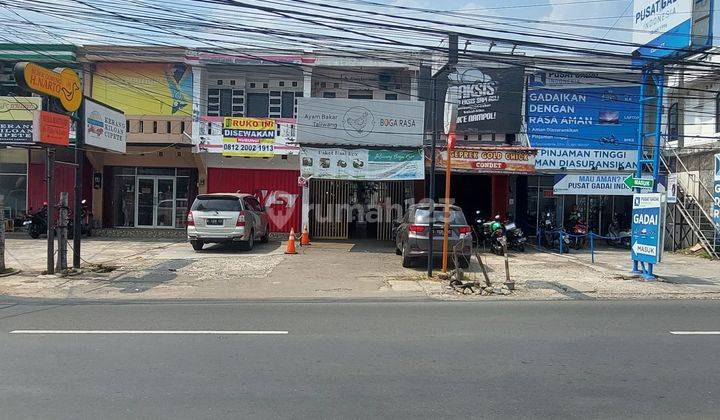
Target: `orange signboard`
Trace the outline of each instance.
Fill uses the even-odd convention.
[[[452,169],[456,171],[478,173],[535,173],[535,150],[515,148],[464,148],[455,148],[450,151],[452,160]],[[436,150],[437,168],[445,168],[447,159],[447,150]]]
[[[17,82],[26,88],[32,91],[59,99],[64,109],[69,112],[73,112],[78,110],[82,101],[82,83],[76,72],[68,68],[64,68],[55,70],[51,70],[36,64],[28,62],[22,62],[16,64],[14,71]]]
[[[39,143],[65,146],[69,146],[69,135],[71,123],[70,117],[66,115],[43,111],[39,111],[34,115],[33,134],[33,138],[34,142]]]

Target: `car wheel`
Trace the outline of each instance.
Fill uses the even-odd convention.
[[[256,234],[252,230],[249,236],[249,240],[241,242],[242,249],[246,251],[249,251],[253,249],[254,245],[254,235]]]
[[[265,227],[265,233],[260,239],[262,243],[268,243],[269,241],[269,237],[270,233],[269,229],[269,225]]]
[[[192,247],[195,251],[199,251],[203,249],[204,243],[201,241],[195,240],[191,240],[190,243]]]
[[[413,265],[413,261],[409,256],[405,247],[403,243],[401,252],[402,258],[402,266],[405,268],[411,268]]]

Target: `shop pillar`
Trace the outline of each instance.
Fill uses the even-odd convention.
[[[492,190],[492,215],[500,215],[504,217],[508,212],[509,190],[509,176],[505,175],[494,175],[491,180]]]

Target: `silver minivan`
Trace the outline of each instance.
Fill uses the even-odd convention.
[[[427,258],[429,251],[429,225],[431,214],[429,205],[417,204],[409,207],[403,218],[396,221],[394,229],[396,254],[402,255],[402,267],[412,267],[414,262],[418,261],[422,258]],[[472,253],[472,229],[468,224],[460,207],[451,204],[450,208],[449,233],[449,249],[457,253],[459,265],[463,268],[468,267]],[[444,204],[436,204],[432,213],[433,221],[433,256],[442,256],[444,222]]]
[[[235,242],[241,244],[245,250],[251,250],[256,240],[266,243],[269,239],[269,221],[265,209],[253,195],[236,193],[199,194],[194,201],[187,215],[187,237],[194,250],[201,250],[205,243]]]

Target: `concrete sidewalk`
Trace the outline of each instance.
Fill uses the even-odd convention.
[[[83,274],[67,277],[41,276],[45,266],[45,241],[22,238],[8,239],[6,260],[9,266],[23,270],[22,274],[0,278],[0,294],[21,297],[130,300],[139,299],[241,299],[388,298],[431,297],[441,299],[524,299],[703,298],[720,298],[720,263],[688,256],[666,254],[665,261],[656,269],[661,281],[647,282],[631,277],[628,250],[602,249],[596,253],[596,264],[591,264],[589,251],[574,251],[569,255],[533,251],[510,254],[511,275],[518,290],[510,296],[462,296],[448,288],[446,283],[426,278],[424,267],[402,268],[400,258],[395,255],[392,244],[370,241],[348,242],[315,242],[312,246],[300,248],[298,255],[284,255],[285,244],[280,242],[259,245],[251,252],[243,252],[232,247],[216,245],[197,253],[184,241],[162,240],[130,240],[90,238],[83,243]],[[505,279],[503,258],[485,252],[483,256],[493,283],[502,283]],[[466,277],[482,280],[478,263],[474,258]]]

